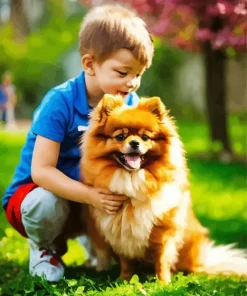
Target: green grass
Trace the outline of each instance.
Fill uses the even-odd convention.
[[[164,288],[153,276],[140,277],[134,276],[130,283],[116,281],[119,271],[119,266],[114,266],[112,271],[98,274],[80,267],[85,258],[83,250],[76,241],[69,241],[69,250],[63,259],[68,266],[63,280],[56,284],[50,284],[39,278],[33,278],[28,275],[28,242],[7,224],[4,213],[1,209],[0,214],[0,295],[104,295],[152,295],[158,296],[169,295],[173,296],[194,295],[202,296],[221,295],[237,296],[246,295],[246,281],[235,277],[209,276],[191,274],[186,276],[180,273],[174,276],[171,284]],[[211,230],[211,237],[218,243],[227,243],[236,242],[239,247],[246,247],[246,166],[242,164],[222,164],[215,161],[202,161],[193,157],[198,153],[205,152],[209,147],[206,124],[201,123],[179,122],[181,136],[185,144],[190,171],[191,187],[195,210],[201,222]],[[26,133],[7,133],[0,130],[0,195],[2,196],[12,176],[15,166],[18,162],[21,148],[25,140]],[[235,151],[242,154],[246,153],[246,131],[242,123],[236,119],[232,119],[231,130]]]

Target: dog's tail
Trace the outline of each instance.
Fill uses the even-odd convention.
[[[227,275],[234,274],[241,276],[247,277],[247,255],[245,250],[236,248],[235,244],[223,245],[216,246],[213,241],[209,241],[200,247],[204,258],[203,262],[202,271],[208,274],[223,274]]]

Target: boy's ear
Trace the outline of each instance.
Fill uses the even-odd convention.
[[[104,124],[111,111],[112,111],[117,108],[122,106],[124,102],[123,98],[119,95],[114,96],[109,94],[105,94],[101,100],[98,104],[96,108],[93,112],[93,118],[99,122],[103,124]]]
[[[94,76],[95,73],[94,68],[94,59],[92,55],[90,54],[84,54],[86,55],[82,56],[81,60],[82,66],[85,72],[86,73],[91,76]]]
[[[152,97],[150,98],[144,98],[140,99],[138,106],[138,108],[143,110],[147,110],[157,116],[157,117],[161,122],[164,118],[168,113],[168,112],[165,106],[159,97]]]

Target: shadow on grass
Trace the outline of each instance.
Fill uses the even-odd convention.
[[[118,263],[114,263],[111,268],[111,269],[107,271],[97,272],[95,270],[86,268],[82,266],[83,267],[74,267],[70,266],[66,267],[65,275],[66,279],[78,278],[84,276],[88,278],[90,278],[96,281],[100,279],[108,283],[117,281],[118,282],[124,282],[121,280],[119,280],[120,272],[120,266]],[[148,279],[152,278],[155,279],[155,273],[154,266],[152,265],[142,266],[140,265],[135,272],[137,273],[139,278],[140,282],[144,282]]]
[[[120,274],[120,267],[118,264],[114,264],[111,269],[112,270],[107,271],[97,272],[95,270],[86,268],[85,267],[71,266],[66,267],[65,274],[65,278],[68,279],[78,279],[82,277],[86,277],[86,278],[95,282],[96,283],[101,283],[102,285],[102,282],[106,284],[106,286],[110,284],[111,282],[115,282],[118,278]]]

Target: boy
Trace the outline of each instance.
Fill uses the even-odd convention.
[[[0,86],[0,123],[3,118],[6,122],[6,128],[9,129],[14,128],[16,127],[15,118],[15,111],[16,99],[17,99],[16,95],[15,88],[12,82],[12,76],[10,72],[5,72],[2,77],[2,83]],[[2,105],[1,102],[1,96],[2,98]]]
[[[71,210],[71,204],[80,203],[87,203],[102,210],[109,214],[115,214],[127,198],[123,196],[116,196],[104,189],[89,187],[79,181],[79,163],[80,159],[79,140],[88,123],[88,115],[91,109],[95,107],[105,93],[120,94],[128,105],[136,104],[138,98],[134,91],[138,89],[143,72],[151,65],[153,54],[153,45],[152,40],[142,20],[131,11],[120,6],[101,6],[93,9],[88,13],[84,20],[79,33],[79,48],[83,69],[79,76],[49,91],[35,112],[32,125],[27,137],[26,143],[22,151],[20,162],[16,169],[13,179],[3,198],[3,204],[9,223],[23,235],[29,238],[30,244],[30,253],[29,270],[32,275],[45,276],[48,281],[57,281],[63,277],[64,271],[63,265],[58,257],[65,252],[58,251],[58,244],[56,240],[69,221],[68,216]]]

